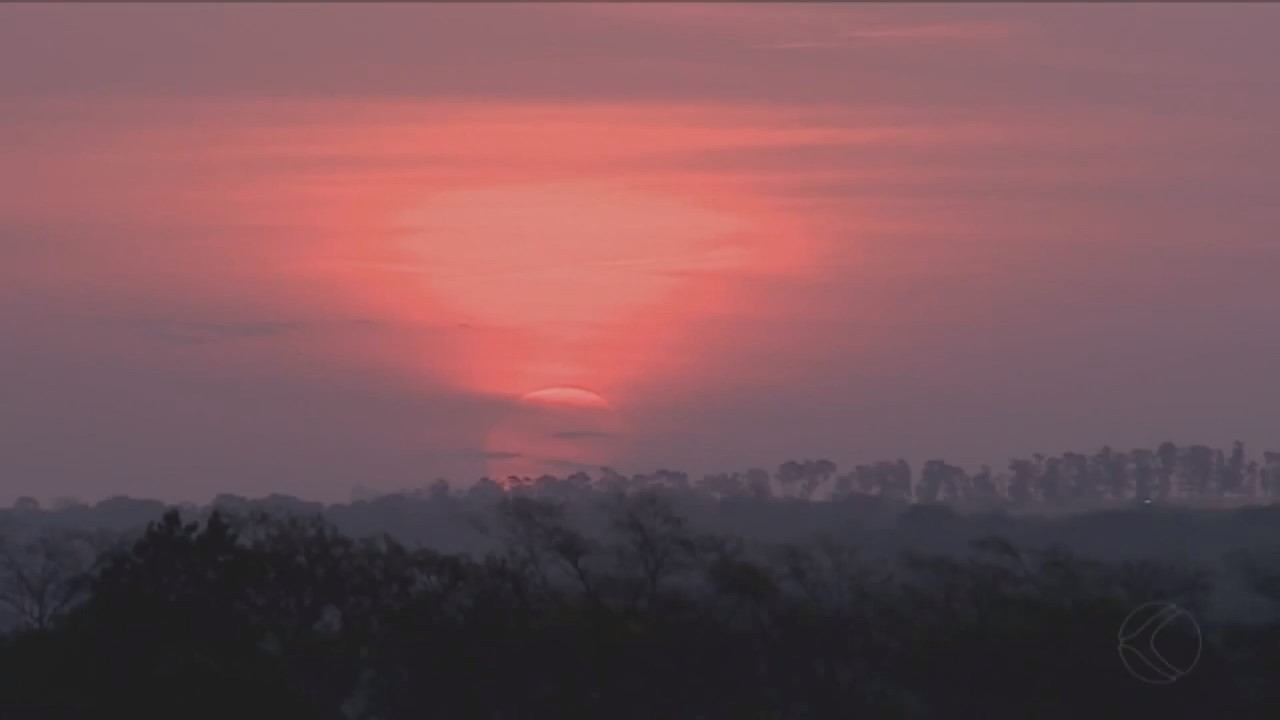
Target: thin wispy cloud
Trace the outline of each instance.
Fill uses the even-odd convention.
[[[294,321],[200,322],[196,321],[149,324],[145,330],[149,337],[163,342],[186,345],[201,345],[220,341],[278,337],[299,331],[306,327],[306,323]]]
[[[1152,442],[1143,432],[1222,443],[1279,436],[1270,388],[1280,350],[1258,331],[1278,314],[1269,269],[1280,212],[1273,180],[1280,112],[1279,6],[797,3],[332,4],[257,7],[0,5],[0,343],[0,450],[15,493],[95,494],[104,489],[195,495],[235,477],[247,487],[292,483],[348,488],[353,476],[390,484],[442,474],[464,483],[493,468],[599,450],[600,464],[714,470],[805,456],[840,460],[938,453],[953,463],[994,462],[1034,447]],[[550,386],[586,387],[608,399],[618,421],[556,417],[535,426],[519,398]]]
[[[862,39],[869,40],[906,41],[969,42],[999,41],[1026,34],[1028,29],[1025,25],[1006,22],[987,21],[985,22],[960,22],[860,28],[845,30],[841,36],[854,40]]]
[[[449,456],[460,458],[486,460],[513,460],[521,458],[525,456],[520,452],[499,450],[495,449],[469,449],[448,453]]]
[[[590,430],[572,430],[553,433],[552,438],[562,440],[596,440],[611,439],[620,437],[620,434],[611,432]]]
[[[759,49],[784,50],[833,49],[864,46],[870,43],[885,45],[933,45],[944,44],[959,46],[968,44],[1001,42],[1025,35],[1028,30],[1027,26],[1013,23],[988,21],[984,22],[961,22],[926,24],[858,27],[833,31],[829,34],[807,38],[758,43],[750,46]]]

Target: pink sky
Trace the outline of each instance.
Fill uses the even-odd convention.
[[[509,460],[608,462],[629,473],[672,467],[699,473],[823,456],[842,465],[900,457],[1003,466],[1011,456],[1177,441],[1279,447],[1280,181],[1279,7],[1264,5],[590,5],[50,5],[0,6],[0,497],[127,494],[199,501],[221,491],[344,499],[355,484],[392,491],[445,476],[467,482]],[[527,393],[564,384],[607,397],[607,410],[528,420]]]

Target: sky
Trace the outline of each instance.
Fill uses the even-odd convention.
[[[91,5],[50,3],[0,6],[0,498],[123,495],[200,501],[222,492],[345,500],[355,487],[387,491],[479,477],[608,466],[630,473],[672,468],[697,474],[824,457],[842,466],[897,457],[1003,467],[1011,457],[1184,441],[1280,450],[1280,242],[1280,44],[1280,6],[1265,4],[1012,5],[700,4]]]

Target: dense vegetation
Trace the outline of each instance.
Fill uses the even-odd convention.
[[[873,496],[844,491],[833,465],[788,463],[774,475],[716,476],[692,484],[675,472],[632,478],[571,476],[451,492],[447,486],[330,507],[279,497],[257,502],[223,496],[214,506],[179,508],[120,498],[91,507],[66,502],[53,512],[25,502],[0,515],[0,599],[9,628],[0,641],[0,718],[164,717],[215,718],[636,718],[1123,718],[1273,717],[1280,696],[1280,508],[1190,509],[1158,504],[1054,517],[1011,514],[1009,501],[969,513],[927,502],[929,470],[909,483],[911,498],[882,491],[900,479],[889,466],[844,477]],[[1174,602],[1192,612],[1203,634],[1203,648],[1191,673],[1166,686],[1139,682],[1120,663],[1116,634],[1128,613],[1146,601]],[[1238,488],[1234,467],[1257,489],[1270,473],[1231,455],[1175,452],[1167,475],[1153,475],[1154,496],[1164,487]],[[1034,463],[1028,486],[1040,500],[1121,485],[1101,469],[1133,466],[1104,452],[1074,464]],[[1191,457],[1208,457],[1209,481],[1198,481]],[[1165,639],[1189,648],[1185,626]],[[974,488],[952,478],[940,488]]]
[[[606,467],[596,478],[580,472],[566,477],[511,477],[499,482],[486,478],[470,486],[468,494],[475,499],[493,499],[505,488],[539,486],[542,491],[567,495],[592,490],[618,491],[659,487],[716,499],[751,498],[829,500],[857,495],[870,496],[893,502],[946,502],[980,506],[1020,508],[1078,506],[1117,501],[1200,501],[1222,499],[1280,499],[1280,452],[1265,451],[1260,459],[1249,456],[1243,443],[1237,442],[1228,450],[1196,444],[1182,446],[1167,441],[1155,449],[1115,450],[1108,445],[1093,453],[1066,452],[1056,456],[1037,455],[1011,460],[1004,471],[984,465],[973,472],[939,459],[927,461],[917,472],[905,459],[859,464],[844,474],[829,460],[787,461],[771,472],[756,467],[745,472],[715,473],[694,480],[685,473],[666,470],[626,477]],[[15,503],[15,510],[37,510],[41,503],[26,496]],[[448,483],[438,479],[429,493],[450,494]],[[54,504],[59,509],[74,509],[81,504],[66,498]],[[221,499],[234,504],[238,499],[226,495]]]

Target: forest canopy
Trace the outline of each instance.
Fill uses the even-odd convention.
[[[1205,509],[1188,506],[1187,490],[1223,495],[1268,492],[1275,462],[1247,463],[1240,451],[1103,452],[1013,463],[1011,475],[991,484],[936,461],[915,477],[898,462],[860,467],[844,475],[823,461],[786,463],[775,473],[717,474],[692,483],[682,474],[570,476],[452,489],[446,484],[331,507],[282,496],[253,500],[223,496],[204,508],[118,498],[91,506],[67,501],[54,510],[23,502],[0,515],[0,602],[8,628],[0,642],[0,716],[21,718],[168,717],[344,718],[816,718],[855,717],[954,718],[1202,717],[1209,712],[1268,718],[1280,701],[1280,508]],[[1177,682],[1154,684],[1134,678],[1117,651],[1117,631],[1136,607],[1157,602],[1183,607],[1195,626],[1169,630],[1162,641],[1196,654]],[[1096,496],[1132,500],[1140,486],[1162,503],[1065,514],[1022,512],[1008,482],[1017,476],[1040,507]]]

